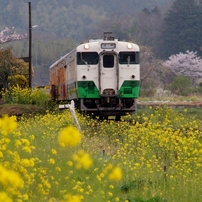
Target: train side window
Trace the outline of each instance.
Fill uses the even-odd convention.
[[[98,54],[97,52],[77,52],[77,64],[80,65],[92,65],[90,64],[94,65],[98,64],[98,57],[99,59]]]
[[[107,68],[111,68],[114,67],[114,56],[112,55],[104,55],[103,58],[103,67]]]
[[[120,52],[119,55],[119,63],[122,64],[139,64],[139,52]]]

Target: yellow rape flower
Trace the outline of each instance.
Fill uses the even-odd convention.
[[[30,146],[30,143],[28,139],[22,138],[21,141],[25,146]]]
[[[29,198],[28,194],[23,194],[25,195],[22,195],[23,200],[26,201],[24,200],[29,200]]]
[[[28,153],[31,153],[31,148],[27,146],[25,146],[21,149],[24,151]]]
[[[0,192],[0,201],[7,202],[12,202],[13,200],[4,192]]]
[[[15,147],[17,148],[22,145],[22,142],[19,140],[15,140]]]
[[[56,170],[59,172],[61,172],[61,168],[60,167],[56,167]]]
[[[24,186],[23,181],[17,172],[10,170],[8,170],[1,165],[0,166],[0,184],[1,184],[6,187],[9,186],[11,186],[15,188],[19,187],[20,188]]]
[[[91,158],[89,154],[82,150],[81,149],[78,153],[73,155],[73,160],[76,161],[76,168],[78,169],[82,168],[87,169],[91,167],[92,163],[93,163]]]
[[[30,135],[30,139],[33,140],[35,140],[35,136],[34,135]]]
[[[68,194],[64,196],[66,197],[64,198],[68,201],[66,202],[81,202],[81,197],[77,195],[74,195]]]
[[[33,159],[21,159],[21,164],[26,167],[33,167],[35,164]]]
[[[55,149],[51,149],[51,153],[53,154],[57,154],[57,151]]]
[[[49,164],[53,164],[51,165],[55,164],[55,160],[53,158],[49,158],[51,159],[48,159]]]
[[[8,115],[4,115],[1,119],[0,117],[0,131],[1,131],[3,135],[7,135],[8,132],[13,131],[17,128],[17,121],[15,116],[9,117]]]
[[[4,158],[2,157],[4,156],[2,152],[0,150],[0,158]]]
[[[72,161],[68,161],[67,164],[67,165],[71,167],[72,165],[73,167],[73,162]]]
[[[62,147],[71,146],[69,147],[74,147],[78,145],[81,141],[81,134],[77,129],[72,126],[68,126],[68,127],[62,129],[59,134],[58,139],[59,143]]]
[[[122,179],[122,172],[120,167],[115,167],[111,172],[109,175],[109,179],[112,180],[116,180],[117,181]]]

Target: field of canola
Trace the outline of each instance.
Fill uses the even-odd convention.
[[[78,119],[82,129],[81,133],[76,129],[68,110],[58,114],[49,112],[43,116],[38,116],[28,119],[22,118],[18,123],[15,117],[3,116],[0,120],[0,201],[9,202],[13,201],[20,202],[24,201],[57,202],[114,202],[118,201],[125,202],[198,202],[202,201],[202,121],[194,117],[186,117],[186,110],[181,114],[168,107],[158,107],[155,109],[148,108],[149,115],[143,114],[132,117],[127,116],[127,121],[114,122],[113,120],[99,122],[99,120],[84,116],[78,115]]]

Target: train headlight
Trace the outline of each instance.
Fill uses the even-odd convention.
[[[87,43],[85,44],[84,45],[84,49],[88,50],[90,47],[91,46]]]
[[[133,47],[131,43],[128,43],[127,46],[128,49],[132,49],[132,47]]]

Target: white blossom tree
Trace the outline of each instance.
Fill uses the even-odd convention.
[[[165,66],[170,68],[176,75],[182,76],[186,76],[190,77],[193,81],[195,83],[200,79],[202,78],[202,58],[197,56],[197,52],[195,52],[187,50],[186,53],[180,53],[175,55],[171,55],[168,60],[164,62],[164,64]]]
[[[7,27],[1,31],[0,34],[0,43],[5,43],[11,41],[15,41],[24,39],[28,37],[27,33],[25,34],[21,34],[17,33],[14,29],[14,27],[10,28]]]

